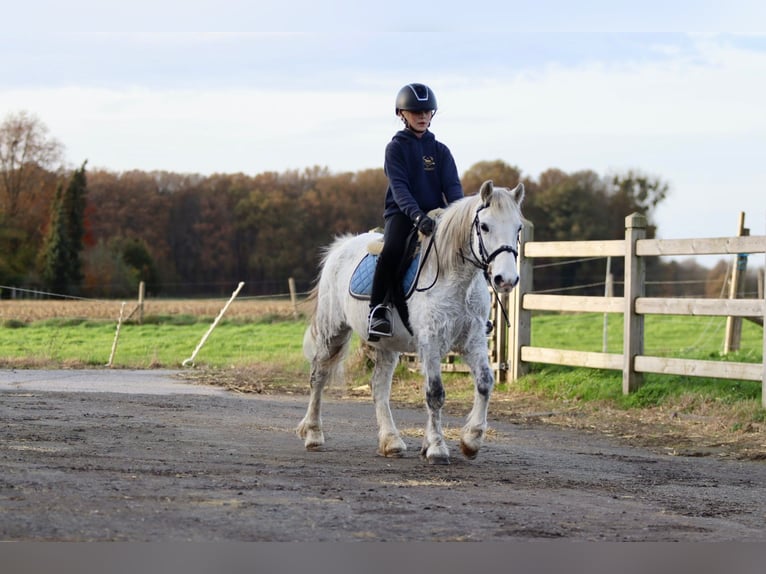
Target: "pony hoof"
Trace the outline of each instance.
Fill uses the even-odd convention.
[[[318,451],[322,449],[324,445],[324,440],[323,436],[313,437],[310,436],[305,439],[304,445],[305,449],[309,451]]]
[[[321,430],[310,429],[304,426],[300,426],[297,431],[299,437],[304,439],[304,445],[306,450],[313,451],[320,450],[324,444],[324,436]]]
[[[400,458],[404,457],[405,451],[403,450],[396,450],[382,451],[378,450],[379,454],[384,457],[389,458]]]
[[[426,459],[429,464],[434,465],[449,465],[450,463],[449,451],[445,448],[432,447],[430,448],[421,450],[421,456]]]
[[[450,460],[448,456],[439,455],[430,456],[426,457],[429,464],[432,465],[450,465]]]
[[[480,449],[468,446],[465,442],[461,441],[460,446],[461,451],[465,458],[472,460],[476,458]]]
[[[397,436],[391,436],[389,440],[384,440],[380,442],[378,453],[385,457],[396,458],[403,457],[407,449],[406,444]]]
[[[468,459],[475,459],[483,443],[483,439],[485,435],[485,430],[482,428],[476,428],[464,427],[460,441],[460,448],[463,455]]]

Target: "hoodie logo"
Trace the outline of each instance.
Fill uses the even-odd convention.
[[[423,156],[423,160],[424,170],[427,171],[432,171],[436,168],[436,163],[433,157],[431,156]]]

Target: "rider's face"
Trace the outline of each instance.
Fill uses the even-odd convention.
[[[402,110],[400,113],[405,120],[407,125],[414,131],[418,133],[424,133],[430,125],[434,112],[433,110],[413,111]]]

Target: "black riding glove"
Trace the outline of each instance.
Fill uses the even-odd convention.
[[[430,236],[434,230],[435,224],[434,220],[427,215],[420,215],[416,221],[417,228],[422,234],[426,236]]]

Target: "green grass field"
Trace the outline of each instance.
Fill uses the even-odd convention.
[[[702,401],[711,400],[728,404],[739,401],[760,403],[761,383],[756,381],[739,381],[670,375],[646,374],[640,391],[628,396],[622,396],[622,374],[617,371],[607,371],[549,365],[534,365],[530,374],[519,381],[519,387],[556,399],[593,401],[608,400],[618,406],[627,408],[654,405],[691,394],[695,395]],[[743,321],[740,350],[723,355],[726,317],[663,316],[651,315],[645,318],[645,355],[704,360],[761,363],[763,359],[763,328],[749,321]],[[532,345],[537,346],[582,351],[601,352],[604,348],[604,315],[595,313],[581,314],[542,314],[532,319]],[[622,315],[612,314],[606,318],[606,352],[622,353],[623,327]]]
[[[106,366],[111,353],[116,331],[115,322],[52,319],[28,324],[15,323],[12,327],[0,327],[0,362],[22,362],[26,360],[33,364],[83,364],[89,366]],[[302,339],[305,321],[266,321],[256,322],[224,321],[213,331],[195,359],[195,364],[216,367],[242,366],[254,362],[266,362],[284,366],[294,365],[302,359]],[[155,367],[179,367],[185,359],[189,358],[208,329],[211,321],[198,320],[189,316],[181,316],[166,320],[154,319],[143,325],[122,324],[113,362],[116,367],[144,368]]]
[[[667,316],[651,315],[645,318],[645,354],[655,356],[702,359],[722,359],[726,317]],[[583,351],[601,352],[604,347],[604,326],[606,322],[606,353],[622,353],[623,335],[623,319],[621,314],[609,314],[605,320],[603,314],[585,313],[581,314],[541,314],[533,318],[532,339],[533,346]],[[742,325],[741,350],[728,359],[744,362],[761,362],[763,350],[763,328],[745,319]]]
[[[621,373],[547,365],[533,365],[530,374],[517,383],[517,388],[562,400],[610,400],[623,407],[659,404],[668,398],[691,392],[710,400],[728,403],[736,401],[760,401],[761,386],[759,382],[733,381],[662,375],[645,375],[645,383],[638,392],[628,397],[621,395]],[[115,322],[99,320],[68,319],[50,319],[30,322],[7,321],[0,326],[0,367],[105,366],[109,359],[115,335]],[[308,365],[302,355],[302,341],[306,320],[266,317],[258,320],[224,320],[212,333],[194,361],[196,366],[218,369],[241,368],[264,365],[291,373],[292,378],[308,375]],[[646,354],[687,358],[760,363],[763,359],[762,328],[748,321],[743,322],[741,351],[722,356],[725,318],[665,316],[650,316],[646,318]],[[190,357],[211,323],[209,318],[199,319],[191,315],[149,317],[144,325],[128,324],[122,326],[113,364],[117,368],[180,367],[183,361]],[[591,314],[543,314],[533,317],[532,344],[536,346],[588,351],[602,351],[604,315]],[[609,315],[607,325],[607,352],[620,353],[622,342],[622,315]],[[419,375],[399,369],[397,377],[417,380]],[[354,380],[368,380],[368,373],[355,373]],[[451,380],[459,380],[466,375],[448,375]],[[364,363],[350,367],[364,370]],[[497,390],[506,390],[503,384]]]

